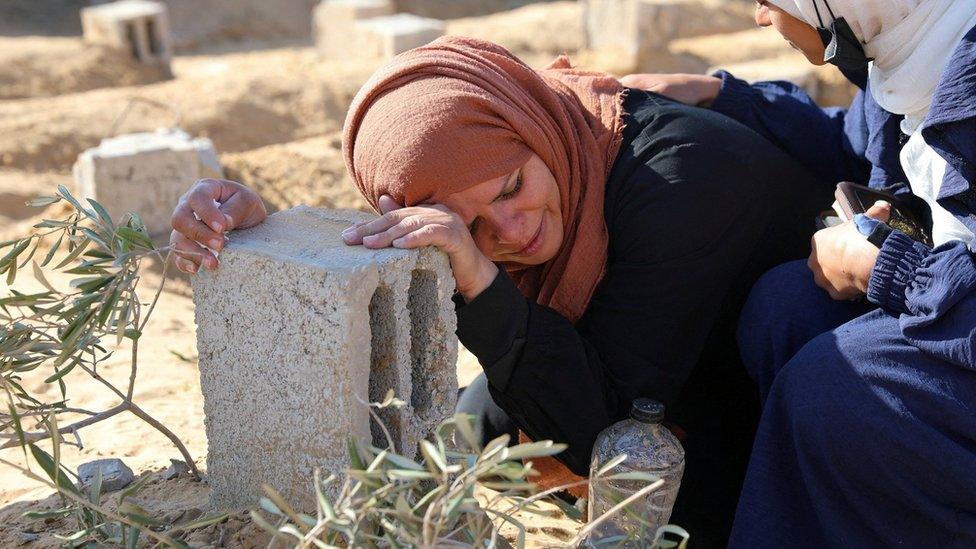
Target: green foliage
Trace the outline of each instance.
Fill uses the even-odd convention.
[[[40,423],[67,407],[67,386],[64,379],[69,373],[80,370],[97,377],[98,364],[113,354],[103,346],[104,339],[113,337],[117,346],[125,336],[134,340],[141,332],[146,316],[137,293],[140,263],[150,254],[161,257],[139,216],[129,215],[118,226],[101,204],[89,199],[90,208],[84,207],[61,185],[56,196],[35,199],[30,204],[45,205],[64,200],[75,210],[67,218],[58,220],[45,219],[33,227],[39,231],[22,238],[0,243],[0,250],[10,248],[0,260],[0,273],[5,273],[8,285],[15,281],[18,272],[29,264],[34,277],[46,290],[38,293],[24,293],[11,289],[9,295],[0,299],[0,381],[21,413],[36,419]],[[60,399],[44,402],[23,389],[21,376],[40,368],[51,370],[44,381],[58,386]],[[75,275],[66,289],[58,289],[48,279],[45,268]],[[39,263],[34,257],[41,241],[54,241]],[[9,416],[0,416],[0,436],[12,427]],[[62,256],[54,267],[49,267],[60,252]]]
[[[536,502],[567,486],[538,493],[531,477],[538,475],[530,460],[558,454],[566,445],[545,441],[508,446],[510,437],[504,435],[481,447],[473,429],[470,416],[458,414],[442,423],[429,439],[420,442],[420,461],[392,452],[392,442],[384,449],[356,440],[348,441],[350,467],[342,484],[332,475],[323,479],[317,469],[314,475],[316,502],[315,516],[297,512],[271,486],[265,486],[266,497],[260,499],[260,509],[250,511],[255,523],[294,547],[367,547],[400,548],[440,547],[505,547],[509,544],[498,536],[498,523],[510,523],[517,531],[516,547],[525,547],[526,527],[516,516],[517,511],[540,512]],[[663,538],[664,533],[676,533],[676,527],[660,532],[652,547],[669,548],[679,546]],[[615,479],[611,466],[597,473],[602,479]],[[384,403],[370,405],[379,408],[398,404],[389,393]],[[639,479],[651,485],[657,478],[644,474]],[[478,485],[496,491],[475,491]],[[621,538],[615,544],[635,541]]]
[[[38,518],[73,518],[77,531],[62,538],[65,547],[125,546],[134,547],[148,543],[187,548],[186,543],[162,534],[184,532],[223,520],[226,516],[209,517],[175,528],[151,517],[147,511],[128,498],[137,493],[146,480],[128,487],[119,495],[116,511],[110,511],[102,500],[100,472],[89,489],[76,486],[77,475],[62,466],[60,456],[65,433],[74,435],[75,445],[81,447],[80,429],[128,410],[167,436],[178,448],[195,476],[199,473],[180,439],[132,402],[137,369],[138,340],[161,293],[162,282],[150,304],[141,301],[137,291],[143,262],[152,256],[166,264],[168,250],[156,247],[139,215],[129,214],[116,221],[95,199],[83,205],[62,185],[55,196],[35,198],[28,205],[45,206],[65,200],[73,210],[65,219],[46,219],[34,225],[33,234],[0,243],[0,274],[10,286],[16,281],[18,272],[30,263],[32,276],[44,287],[44,292],[24,293],[10,288],[8,296],[0,298],[0,389],[7,399],[0,416],[0,449],[20,445],[28,462],[38,465],[45,477],[0,458],[0,462],[58,490],[63,505],[59,509],[27,515]],[[88,375],[119,397],[120,404],[100,412],[70,406],[67,378],[80,372]],[[132,340],[129,383],[122,390],[98,374],[99,364],[114,354],[105,347],[116,347],[126,338]],[[43,374],[45,383],[58,386],[57,397],[47,400],[26,390],[23,376]],[[74,275],[67,288],[58,289],[44,270]],[[69,413],[87,417],[65,427],[59,427],[58,416]],[[53,241],[50,248],[39,261],[34,257],[42,241]],[[35,442],[51,439],[53,453],[45,452]]]

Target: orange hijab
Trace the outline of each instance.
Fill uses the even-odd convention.
[[[556,310],[575,323],[584,312],[606,266],[608,237],[603,212],[605,183],[621,143],[623,126],[621,118],[622,86],[612,76],[572,69],[564,56],[542,71],[533,70],[498,45],[476,39],[448,36],[398,56],[377,71],[356,95],[344,123],[343,148],[346,165],[364,197],[376,210],[380,195],[387,194],[406,206],[430,202],[521,168],[532,152],[542,159],[554,176],[560,193],[564,239],[554,259],[537,266],[505,265],[524,295]]]

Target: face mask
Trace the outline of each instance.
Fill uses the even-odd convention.
[[[872,60],[867,57],[860,42],[849,25],[843,17],[835,17],[828,3],[824,1],[832,20],[828,28],[824,27],[817,5],[818,0],[814,0],[814,5],[820,25],[817,30],[825,46],[824,60],[842,69],[849,71],[860,71],[866,69],[868,62]]]

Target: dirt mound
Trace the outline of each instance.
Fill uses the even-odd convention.
[[[301,204],[332,208],[349,208],[371,211],[362,198],[346,170],[341,151],[341,141],[338,133],[328,137],[319,137],[265,147],[240,153],[224,154],[220,159],[227,178],[244,183],[258,192],[272,211],[282,210]]]
[[[13,38],[0,37],[0,99],[11,99],[31,97],[44,97],[108,87],[142,85],[167,79],[169,75],[163,66],[140,64],[129,53],[102,46],[86,44],[79,38],[41,38],[35,37]]]
[[[212,138],[219,152],[234,152],[328,133],[340,129],[348,104],[374,67],[355,63],[321,63],[312,48],[282,49],[174,61],[175,80],[138,87],[103,89],[49,98],[38,98],[0,102],[0,166],[35,171],[67,171],[80,153],[111,134],[116,119],[133,97],[143,97],[170,107],[181,114],[180,127],[192,135]],[[174,113],[140,104],[134,108],[115,132],[148,131],[174,122]]]
[[[58,185],[71,186],[71,176],[67,174],[55,173],[32,173],[13,170],[0,169],[0,227],[22,220],[35,217],[42,213],[44,209],[26,206],[25,202],[39,196],[49,196],[56,193]]]
[[[134,482],[149,478],[137,494],[126,499],[147,510],[151,517],[176,527],[215,514],[208,509],[208,487],[205,482],[195,481],[187,473],[166,481],[163,477],[162,470],[144,472]],[[63,507],[59,497],[52,495],[38,501],[15,503],[0,509],[0,543],[5,547],[29,546],[33,548],[52,549],[63,547],[65,542],[54,535],[67,536],[77,531],[77,523],[71,518],[31,518],[22,516],[26,512],[41,512],[55,510]],[[252,523],[246,511],[235,512],[219,523],[174,535],[163,530],[163,534],[185,541],[193,547],[213,546],[220,547],[266,547],[272,536]],[[118,506],[118,498],[121,492],[105,493],[101,502],[107,509],[114,512]]]
[[[266,40],[288,38],[311,40],[311,15],[318,0],[276,0],[272,2],[265,0],[207,0],[204,8],[200,0],[162,0],[168,7],[174,48],[178,51],[192,50],[211,43],[232,40]]]
[[[80,17],[78,13],[81,8],[91,4],[92,0],[3,0],[0,4],[0,35],[9,36],[37,35],[58,36],[81,35]]]
[[[504,46],[532,66],[540,66],[538,62],[547,63],[557,55],[564,53],[574,53],[582,47],[583,36],[582,21],[582,6],[579,2],[561,1],[557,2],[530,5],[510,11],[487,16],[466,18],[448,21],[446,27],[446,33],[478,38],[494,42]]]

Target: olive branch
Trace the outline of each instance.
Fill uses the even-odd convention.
[[[72,212],[62,220],[45,219],[33,226],[37,230],[28,236],[0,242],[0,251],[10,248],[0,259],[0,277],[5,274],[7,286],[14,284],[19,271],[30,265],[33,276],[46,290],[38,293],[23,293],[11,288],[9,296],[0,298],[0,384],[8,398],[7,410],[0,412],[0,449],[30,444],[56,436],[73,435],[74,441],[66,443],[82,446],[79,430],[124,412],[132,413],[168,438],[179,451],[196,478],[200,474],[185,446],[176,435],[133,401],[138,365],[139,340],[164,287],[169,249],[156,247],[138,214],[128,214],[116,224],[105,207],[90,198],[86,208],[62,185],[55,196],[39,197],[27,203],[32,206],[46,206],[63,200],[71,206]],[[75,370],[83,371],[119,397],[118,405],[95,412],[70,405],[65,377]],[[99,365],[115,353],[104,346],[105,339],[113,340],[117,348],[125,338],[131,341],[129,380],[126,387],[121,389],[100,374]],[[149,303],[141,301],[137,291],[141,279],[140,266],[149,257],[158,258],[164,265],[160,285]],[[41,368],[52,369],[43,382],[58,385],[60,398],[46,403],[24,389],[22,375]],[[38,426],[48,426],[52,417],[67,413],[79,414],[87,417],[54,430],[24,431],[15,417],[32,421]],[[45,274],[45,268],[77,276],[70,281],[68,290],[56,289]],[[55,240],[39,263],[34,258],[42,242]]]

